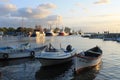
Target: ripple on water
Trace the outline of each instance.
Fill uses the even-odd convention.
[[[120,47],[120,43],[118,43],[111,41],[105,41],[98,39],[94,39],[82,38],[79,36],[68,36],[62,37],[56,36],[58,37],[46,37],[45,42],[45,44],[50,42],[54,44],[55,46],[60,47],[60,42],[61,44],[61,45],[64,49],[69,43],[70,45],[71,43],[72,47],[76,48],[78,52],[85,50],[86,50],[97,45],[101,47],[103,51],[102,62],[103,60],[102,68],[101,66],[100,70],[96,70],[92,69],[82,72],[78,75],[74,75],[73,72],[74,64],[63,66],[63,65],[58,67],[45,69],[41,68],[41,65],[39,61],[37,60],[32,60],[34,61],[28,60],[26,60],[3,62],[0,63],[0,72],[2,72],[2,79],[5,80],[41,80],[45,79],[58,80],[94,80],[120,80],[120,75],[119,77],[120,71],[119,73],[120,67]],[[16,38],[14,39],[8,38],[4,40],[0,40],[0,46],[6,46],[16,44],[14,45],[26,42],[30,42],[31,44],[40,45],[40,42],[39,44],[37,43],[35,38],[29,39],[31,38],[26,39],[26,37],[24,40],[20,40]],[[51,77],[52,75],[52,79]]]
[[[2,76],[2,78],[6,80],[22,80],[20,79],[25,80],[35,80],[35,77],[34,76],[36,71],[40,68],[40,64],[39,61],[29,61],[26,63],[21,64],[17,65],[13,65],[4,67],[1,68]]]

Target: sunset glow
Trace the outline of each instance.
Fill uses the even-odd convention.
[[[20,27],[21,25],[21,20],[24,19],[24,26],[27,27],[33,27],[37,24],[38,25],[42,25],[43,27],[49,24],[53,25],[54,28],[56,24],[59,24],[59,27],[67,26],[75,30],[80,29],[83,31],[92,32],[101,32],[105,31],[116,32],[120,32],[120,9],[119,11],[120,5],[119,6],[120,0],[34,0],[36,1],[30,0],[21,0],[23,1],[15,0],[0,0],[0,27]]]

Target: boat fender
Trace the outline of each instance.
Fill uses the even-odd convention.
[[[30,56],[33,57],[35,56],[35,52],[33,51],[31,51]]]
[[[8,59],[9,56],[6,52],[4,55],[3,53],[3,58],[6,59]]]

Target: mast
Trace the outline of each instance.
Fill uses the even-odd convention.
[[[24,18],[22,16],[22,23],[21,27],[24,27]]]

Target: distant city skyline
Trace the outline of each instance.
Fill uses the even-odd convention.
[[[120,9],[119,11],[120,5],[119,6],[120,0],[33,0],[35,1],[31,0],[0,0],[0,27],[22,27],[23,25],[26,27],[33,27],[36,25],[41,25],[44,27],[49,27],[49,25],[51,25],[55,28],[58,24],[60,28],[61,27],[65,27],[66,26],[71,28],[75,30],[80,29],[83,31],[87,32],[101,32],[105,31],[116,32],[120,32]],[[23,23],[22,21],[23,19]]]

